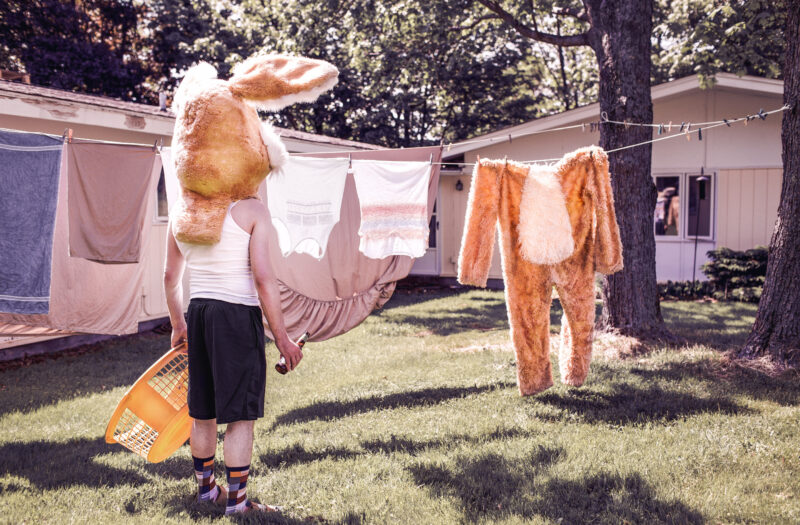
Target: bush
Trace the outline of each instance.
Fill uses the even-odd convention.
[[[659,295],[661,299],[676,299],[680,300],[693,299],[700,297],[709,297],[713,295],[714,291],[713,285],[708,281],[667,281],[658,284],[659,290]]]
[[[761,246],[745,251],[737,251],[726,248],[719,248],[706,253],[711,260],[702,266],[702,270],[709,280],[713,287],[713,296],[718,299],[725,300],[730,299],[747,302],[759,302],[766,272],[768,252],[766,247]]]

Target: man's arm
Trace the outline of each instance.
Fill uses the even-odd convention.
[[[168,227],[166,254],[164,273],[164,285],[169,316],[172,327],[171,347],[175,347],[187,338],[187,327],[183,313],[183,300],[182,279],[185,266],[185,260],[176,243],[170,223]]]
[[[250,242],[250,261],[255,285],[261,306],[275,340],[278,350],[285,359],[289,370],[294,369],[303,357],[301,349],[289,339],[285,325],[276,278],[268,254],[268,230],[270,226],[263,206],[259,202],[257,210],[261,213],[255,212],[253,218],[254,222]]]

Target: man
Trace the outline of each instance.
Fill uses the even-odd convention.
[[[178,242],[173,235],[171,221],[168,230],[164,282],[172,330],[171,343],[173,347],[187,339],[189,366],[189,415],[194,418],[190,443],[199,488],[198,499],[226,505],[226,514],[256,511],[273,511],[277,509],[247,499],[246,488],[252,454],[254,421],[263,416],[266,375],[265,340],[262,319],[262,309],[288,370],[294,369],[303,357],[300,348],[290,341],[285,327],[276,280],[268,257],[267,232],[271,226],[264,205],[256,199],[247,199],[231,204],[224,219],[220,241],[210,246]],[[217,443],[217,424],[227,424],[224,441],[224,456],[228,489],[217,485],[214,476],[214,459]],[[188,324],[183,315],[182,274],[187,263],[191,270]]]

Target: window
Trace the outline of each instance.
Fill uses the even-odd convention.
[[[688,237],[710,237],[711,233],[711,181],[711,176],[703,176],[701,181],[699,175],[688,176],[689,184],[688,183],[689,192],[689,205],[687,217]]]
[[[429,225],[429,239],[428,248],[436,248],[437,246],[436,238],[437,238],[436,232],[437,230],[437,223],[436,202],[434,202],[433,210]]]
[[[162,166],[157,186],[157,201],[156,218],[160,220],[168,220],[168,207],[166,191],[164,170]]]
[[[680,183],[681,175],[675,176],[656,176],[655,181],[658,194],[654,216],[654,227],[655,235],[660,236],[669,236],[678,237],[680,234]]]
[[[714,205],[713,194],[713,175],[705,175],[693,174],[684,173],[681,174],[656,175],[654,179],[657,191],[657,199],[653,218],[655,235],[661,239],[692,239],[696,236],[700,238],[712,238],[713,228],[713,209]]]

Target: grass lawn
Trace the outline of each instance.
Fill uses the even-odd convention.
[[[541,395],[518,397],[502,292],[472,290],[460,293],[397,294],[387,306],[349,333],[324,343],[308,344],[301,367],[284,377],[269,371],[266,416],[258,422],[249,494],[261,502],[285,505],[288,514],[268,517],[267,522],[384,523],[800,523],[800,382],[795,371],[776,378],[731,362],[723,352],[743,342],[756,308],[745,304],[666,303],[661,306],[672,330],[690,342],[683,348],[664,348],[626,359],[610,359],[597,351],[587,383],[577,390],[557,384]],[[195,503],[191,456],[186,445],[164,463],[150,464],[117,445],[104,444],[106,422],[125,389],[168,347],[168,336],[153,334],[99,344],[96,351],[0,372],[0,523],[177,523],[231,521],[212,506]],[[561,315],[556,305],[551,320],[556,334]],[[270,344],[267,362],[274,362],[278,353]]]

